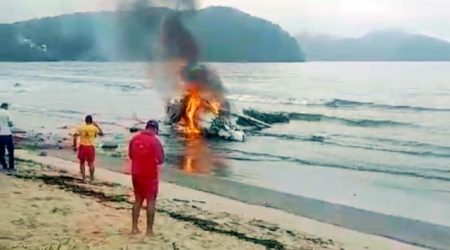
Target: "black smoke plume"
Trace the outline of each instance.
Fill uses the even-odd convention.
[[[177,11],[169,16],[165,19],[162,25],[162,42],[164,47],[165,57],[169,60],[177,59],[186,62],[188,66],[193,66],[198,62],[199,58],[199,49],[197,44],[194,38],[184,25],[181,20],[182,16],[182,12]]]
[[[178,9],[173,13],[165,18],[161,27],[161,36],[165,59],[169,61],[180,61],[184,63],[183,67],[180,71],[181,76],[184,81],[188,83],[191,82],[202,85],[205,90],[211,90],[219,94],[222,101],[228,105],[223,98],[223,94],[225,90],[219,76],[215,72],[204,65],[199,63],[201,50],[200,52],[197,42],[191,32],[186,27],[183,22],[183,18],[189,15],[196,15],[196,5],[195,1],[187,0],[180,0],[179,2]]]

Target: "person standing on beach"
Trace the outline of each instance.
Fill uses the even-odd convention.
[[[132,138],[129,144],[129,157],[131,160],[131,170],[133,187],[135,196],[135,200],[132,212],[132,233],[137,234],[140,232],[138,228],[138,221],[141,208],[144,200],[147,202],[147,235],[152,236],[155,212],[155,205],[159,187],[159,165],[164,164],[164,150],[157,136],[159,130],[159,126],[158,122],[154,120],[150,120],[146,124],[145,130],[139,133]]]
[[[4,170],[15,171],[14,160],[14,146],[12,133],[10,128],[14,126],[10,115],[8,111],[9,105],[6,103],[2,103],[0,107],[0,162]],[[8,164],[6,163],[5,156],[5,152],[6,154],[5,147],[8,152]]]
[[[80,162],[80,170],[82,177],[82,181],[84,182],[86,181],[85,168],[86,161],[89,167],[90,177],[90,182],[93,182],[94,178],[95,166],[94,164],[95,160],[95,151],[96,137],[104,135],[97,123],[93,122],[93,119],[91,115],[85,116],[85,124],[79,127],[74,135],[73,146],[76,152],[78,148],[78,158]],[[77,149],[77,141],[79,137],[79,145]]]

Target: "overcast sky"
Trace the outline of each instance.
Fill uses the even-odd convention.
[[[396,28],[411,32],[428,34],[450,40],[450,0],[204,0],[200,2],[202,7],[213,5],[231,6],[256,16],[264,18],[279,24],[294,35],[302,32],[319,33],[326,33],[343,36],[358,36],[370,31],[378,29]],[[112,10],[116,8],[118,2],[132,0],[0,0],[0,23],[24,20],[36,17],[49,16],[83,11]]]

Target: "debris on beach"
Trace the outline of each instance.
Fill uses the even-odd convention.
[[[247,131],[257,130],[261,130],[266,128],[270,128],[271,126],[270,124],[266,123],[255,118],[244,114],[237,115],[239,114],[234,114],[232,115],[237,117],[237,119],[236,123],[241,126],[246,128]]]
[[[263,122],[267,124],[286,123],[288,123],[290,120],[289,114],[284,112],[278,112],[268,113],[260,112],[256,110],[252,109],[244,109],[243,112],[244,114],[257,120]]]
[[[39,132],[34,130],[26,131],[20,129],[16,129],[12,131],[15,142],[21,145],[42,149],[52,149],[64,147],[67,142],[66,135],[60,134],[49,132]]]
[[[139,131],[140,129],[136,127],[133,127],[129,128],[129,130],[130,133],[135,133]]]
[[[114,150],[118,148],[119,147],[118,143],[114,142],[104,142],[101,144],[101,148],[105,150]]]

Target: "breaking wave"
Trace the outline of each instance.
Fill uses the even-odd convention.
[[[412,177],[416,178],[437,180],[441,181],[450,182],[450,176],[440,174],[440,175],[433,174],[427,172],[431,172],[435,171],[432,169],[418,168],[401,170],[403,169],[396,169],[388,167],[379,166],[359,165],[350,165],[336,164],[328,162],[319,162],[308,160],[306,160],[294,157],[252,152],[231,149],[222,148],[220,149],[229,153],[233,154],[229,159],[236,159],[240,160],[241,157],[237,157],[235,154],[239,153],[243,155],[242,157],[254,157],[256,156],[263,157],[265,161],[277,161],[290,162],[302,164],[311,166],[324,167],[343,169],[367,172],[379,173],[402,176]]]
[[[337,117],[324,115],[320,114],[304,113],[289,113],[290,120],[308,121],[313,122],[326,121],[339,122],[349,126],[366,127],[375,127],[398,126],[415,126],[412,124],[406,123],[388,120],[382,120],[360,119],[354,119]]]
[[[333,136],[320,136],[314,135],[310,136],[306,136],[287,134],[280,134],[264,132],[257,132],[252,135],[255,136],[260,136],[277,138],[277,139],[289,141],[305,141],[316,142],[324,144],[337,146],[341,147],[362,149],[404,154],[420,156],[445,157],[450,158],[450,147],[435,145],[428,144],[417,142],[408,142],[412,145],[405,144],[405,142],[392,140],[391,146],[387,145],[380,145],[378,146],[372,142],[368,144],[364,145],[364,144],[351,143],[340,141]],[[395,148],[400,145],[407,147],[413,147],[417,148],[417,145],[421,145],[418,150],[414,150],[410,148]],[[366,138],[368,139],[381,142],[385,142],[385,139]],[[348,137],[347,135],[344,136]]]
[[[381,104],[370,102],[361,102],[349,100],[341,99],[334,99],[330,100],[322,99],[313,100],[304,98],[273,98],[256,96],[252,95],[242,94],[235,94],[227,96],[231,100],[246,102],[259,103],[278,104],[293,105],[310,106],[322,106],[330,108],[356,108],[360,107],[378,109],[396,110],[411,111],[422,112],[420,111],[439,112],[450,112],[450,108],[435,108],[415,106],[403,105],[397,105]]]
[[[363,119],[349,118],[330,116],[322,114],[313,113],[285,112],[261,112],[251,109],[244,109],[243,112],[246,115],[255,118],[259,120],[270,124],[279,123],[286,123],[290,121],[294,121],[319,122],[325,121],[326,122],[336,122],[344,124],[348,126],[365,127],[383,127],[400,126],[417,127],[413,124],[389,120],[381,120]]]
[[[429,111],[446,112],[450,112],[450,109],[444,108],[433,108],[416,106],[400,105],[396,105],[380,104],[369,102],[362,102],[354,101],[339,99],[333,99],[333,100],[325,103],[325,106],[335,108],[345,107],[349,108],[356,107],[364,107],[375,108],[386,109],[399,110],[422,111]]]
[[[299,105],[312,105],[323,104],[327,102],[323,100],[321,100],[315,101],[307,99],[297,98],[274,98],[257,96],[244,94],[233,94],[226,97],[229,98],[227,99],[244,102],[261,103],[278,104]]]

